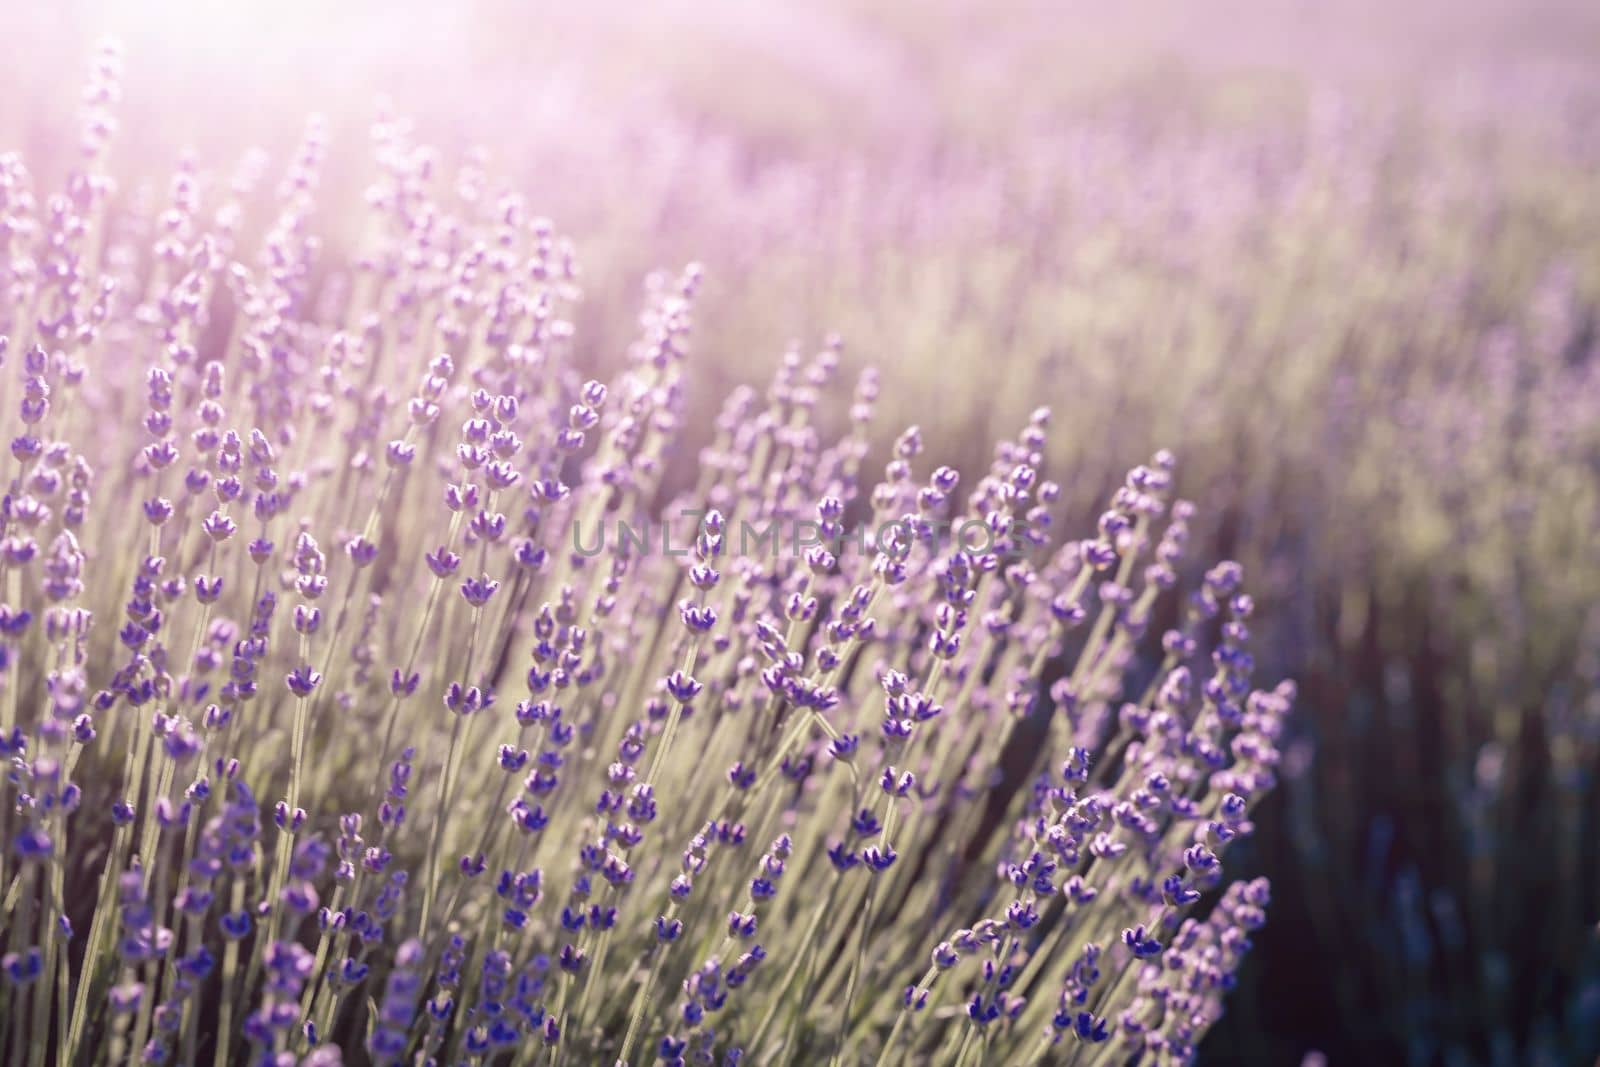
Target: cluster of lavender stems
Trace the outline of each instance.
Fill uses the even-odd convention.
[[[61,191],[37,198],[20,160],[0,162],[1,402],[11,462],[0,507],[0,792],[0,1048],[12,1063],[394,1064],[1187,1062],[1215,1019],[1269,902],[1264,880],[1225,882],[1223,858],[1273,784],[1293,686],[1255,690],[1241,568],[1222,562],[1185,584],[1191,504],[1176,498],[1169,453],[1131,471],[1086,540],[1054,536],[1059,486],[1044,471],[1051,414],[1040,408],[973,481],[922,461],[922,435],[906,430],[877,478],[868,466],[878,378],[860,375],[841,437],[824,439],[817,412],[834,401],[839,349],[784,356],[767,394],[734,393],[688,487],[666,479],[695,377],[688,350],[699,269],[654,279],[625,370],[609,385],[586,379],[568,313],[578,294],[573,250],[542,220],[471,167],[450,186],[399,126],[381,123],[360,256],[325,263],[315,216],[325,133],[314,122],[274,191],[255,165],[226,180],[185,167],[153,215],[121,206],[108,173],[119,59],[99,55],[87,95],[82,161]],[[683,555],[576,552],[569,533],[611,519],[679,526]],[[804,553],[733,553],[734,524],[804,522],[822,534]],[[962,518],[988,531],[981,545],[934,535]],[[843,536],[849,522],[887,533],[864,546]]]

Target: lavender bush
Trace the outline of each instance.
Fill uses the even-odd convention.
[[[868,369],[842,402],[839,347],[784,356],[767,392],[733,391],[686,483],[671,478],[699,375],[687,354],[700,270],[653,278],[626,365],[609,386],[588,378],[571,320],[579,278],[570,244],[473,164],[449,181],[397,123],[380,123],[363,240],[351,258],[330,258],[317,236],[325,130],[314,122],[274,191],[257,160],[225,180],[185,165],[150,210],[120,200],[107,163],[119,60],[102,52],[90,83],[81,163],[61,191],[38,197],[19,158],[0,162],[5,354],[0,390],[12,460],[0,517],[0,740],[6,754],[0,1030],[8,1063],[792,1063],[1187,1062],[1215,1020],[1269,903],[1265,879],[1226,881],[1222,860],[1274,783],[1293,686],[1255,690],[1241,567],[1228,561],[1196,573],[1185,556],[1195,507],[1174,497],[1174,459],[1164,451],[1129,473],[1087,539],[1058,538],[1062,488],[1047,477],[1051,413],[1035,410],[964,493],[956,469],[926,463],[917,429],[898,435],[879,478],[868,475],[881,384]]]
[[[1594,5],[1564,0],[1374,5],[1348,0],[1289,15],[1271,0],[1197,6],[1154,0],[1070,12],[1028,1],[898,3],[828,0],[799,9],[716,0],[691,5],[362,2],[306,19],[309,8],[72,1],[0,9],[0,36],[15,42],[0,100],[0,147],[20,149],[40,189],[59,189],[80,164],[73,57],[109,27],[131,36],[128,65],[108,210],[131,247],[150,248],[179,158],[211,213],[240,182],[234,241],[255,249],[273,223],[276,200],[266,192],[310,108],[328,109],[315,205],[311,282],[340,321],[352,265],[368,253],[365,135],[381,90],[440,153],[430,161],[436,191],[483,189],[486,168],[527,193],[584,249],[583,297],[564,306],[582,379],[614,380],[636,331],[639,282],[653,266],[699,256],[710,265],[696,300],[695,372],[662,464],[660,505],[698,480],[721,398],[768,375],[752,351],[832,327],[851,339],[838,371],[848,381],[870,360],[883,373],[877,418],[862,431],[876,458],[908,422],[925,431],[924,466],[983,471],[994,438],[1012,434],[1044,398],[1059,406],[1041,463],[1062,482],[1051,514],[1061,530],[1086,530],[1127,471],[1161,441],[1183,456],[1183,489],[1206,506],[1188,520],[1192,558],[1241,560],[1268,626],[1253,647],[1263,674],[1300,680],[1303,706],[1283,740],[1289,803],[1269,805],[1230,870],[1273,877],[1275,910],[1205,1051],[1210,1062],[1280,1064],[1319,1048],[1333,1061],[1564,1066],[1600,1056],[1599,620],[1600,426],[1600,200],[1592,196],[1600,133]],[[1034,719],[1012,731],[1002,789],[1013,788],[1038,740]],[[849,405],[820,402],[809,418],[824,439],[850,433]],[[1155,605],[1154,629],[1178,622],[1175,597]],[[667,510],[648,509],[656,552]]]

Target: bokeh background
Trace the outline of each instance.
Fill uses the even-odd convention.
[[[730,385],[759,382],[788,343],[842,334],[847,362],[883,370],[885,425],[921,424],[934,461],[975,465],[1040,402],[1058,412],[1050,472],[1085,517],[1127,467],[1163,445],[1179,453],[1182,492],[1203,502],[1200,559],[1230,552],[1245,562],[1264,607],[1264,676],[1294,675],[1304,694],[1285,790],[1266,810],[1246,862],[1274,879],[1274,914],[1205,1056],[1212,1063],[1295,1063],[1315,1049],[1335,1063],[1578,1065],[1600,1054],[1600,370],[1600,6],[1575,0],[1124,3],[829,0],[813,3],[267,3],[147,2],[0,5],[0,150],[19,150],[47,189],[74,160],[81,75],[95,41],[109,33],[125,44],[125,91],[114,161],[121,197],[157,196],[182,157],[218,180],[287,154],[313,111],[327,118],[331,146],[317,232],[354,243],[376,116],[406,116],[446,177],[483,162],[575,241],[584,275],[577,336],[598,374],[622,363],[646,273],[697,259],[706,266],[692,365],[705,422]]]

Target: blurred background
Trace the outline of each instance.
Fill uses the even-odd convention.
[[[922,425],[933,461],[974,466],[1040,402],[1057,410],[1051,470],[1076,521],[1089,522],[1120,473],[1161,446],[1178,452],[1181,491],[1201,503],[1203,552],[1241,558],[1263,607],[1263,676],[1296,676],[1304,694],[1283,793],[1266,810],[1246,863],[1274,879],[1274,910],[1225,1019],[1204,1047],[1208,1063],[1295,1063],[1315,1049],[1335,1064],[1584,1064],[1600,1049],[1600,179],[1600,4],[1535,0],[1126,3],[831,0],[815,3],[303,3],[109,1],[0,6],[0,150],[22,153],[42,189],[56,188],[76,153],[79,88],[94,42],[107,33],[123,40],[126,76],[113,164],[121,197],[159,196],[181,158],[223,182],[263,151],[275,176],[313,111],[326,117],[331,141],[317,232],[354,245],[376,116],[402,115],[437,153],[440,181],[478,165],[574,239],[584,276],[577,335],[598,372],[622,362],[646,272],[698,259],[706,269],[693,355],[695,398],[707,420],[731,385],[763,380],[787,344],[843,335],[847,362],[883,370],[885,426]]]

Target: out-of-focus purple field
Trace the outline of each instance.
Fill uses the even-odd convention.
[[[791,344],[808,353],[838,334],[840,379],[878,369],[876,428],[860,431],[839,396],[806,415],[826,441],[858,433],[873,472],[912,422],[926,441],[920,464],[979,472],[1042,404],[1053,409],[1041,470],[1059,485],[1054,528],[1089,530],[1129,469],[1163,448],[1176,453],[1176,495],[1198,502],[1182,577],[1236,558],[1255,598],[1253,661],[1262,685],[1298,681],[1273,794],[1252,811],[1256,831],[1228,854],[1229,875],[1271,877],[1273,906],[1198,1057],[1204,1063],[1292,1064],[1320,1051],[1339,1064],[1572,1065],[1600,1057],[1600,172],[1600,6],[1572,0],[1129,3],[831,0],[821,3],[227,3],[151,0],[138,4],[9,4],[0,9],[0,147],[25,163],[41,203],[79,163],[83,76],[102,36],[122,42],[122,90],[106,165],[126,245],[157,229],[179,166],[192,173],[204,216],[236,197],[238,247],[254,249],[280,219],[274,189],[315,113],[327,124],[306,288],[338,293],[369,244],[375,137],[429,147],[432,182],[447,193],[518,194],[577,249],[571,340],[555,412],[582,379],[612,380],[628,369],[647,286],[700,263],[677,444],[662,450],[654,496],[665,501],[721,478],[700,450],[720,441],[719,405],[738,386],[761,389]],[[891,1017],[877,982],[914,983],[928,963],[921,943],[911,977],[840,966],[817,986],[874,1022]],[[1021,767],[1048,727],[1022,713],[998,767]],[[142,418],[143,348],[101,351],[140,360],[116,411]],[[1160,655],[1126,666],[1133,693],[1159,674]],[[125,591],[107,587],[97,610],[115,632]],[[794,1048],[830,1053],[799,1010]],[[916,1062],[961,1062],[924,1034]],[[571,1009],[603,1031],[605,1007]],[[988,783],[1009,799],[1022,772]],[[1153,634],[1181,617],[1158,607]],[[996,858],[974,845],[974,870]]]

